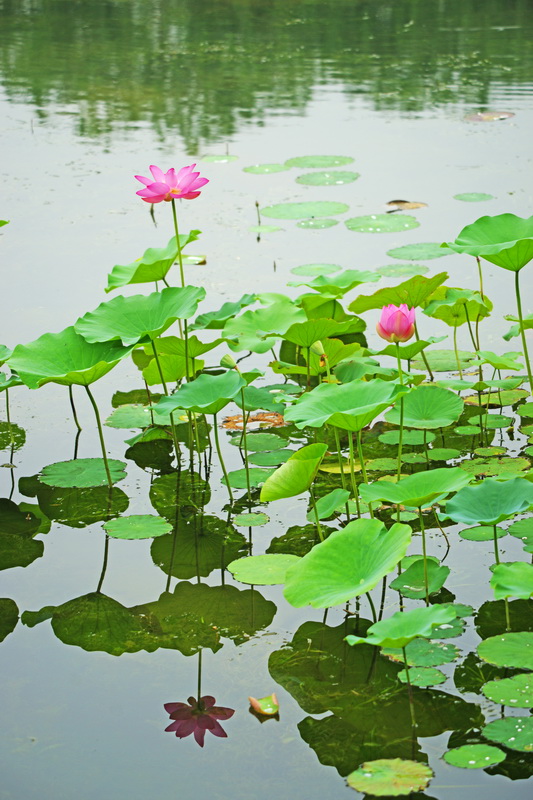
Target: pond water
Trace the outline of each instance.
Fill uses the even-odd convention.
[[[386,253],[402,245],[453,240],[462,227],[487,214],[532,214],[531,130],[533,130],[533,6],[529,0],[0,0],[1,218],[10,221],[0,232],[4,292],[0,342],[10,347],[59,331],[113,295],[105,296],[106,276],[115,264],[130,264],[149,247],[163,247],[174,233],[168,203],[154,206],[154,221],[138,197],[134,174],[146,174],[149,163],[165,168],[196,162],[210,182],[195,203],[180,203],[180,231],[199,228],[201,236],[187,251],[206,256],[206,265],[185,266],[190,283],[206,288],[202,312],[249,292],[278,292],[298,297],[299,288],[286,288],[300,264],[334,263],[343,269],[372,270],[405,262]],[[463,770],[442,761],[448,747],[479,740],[479,730],[503,709],[480,693],[483,678],[474,651],[485,638],[502,629],[503,604],[494,601],[489,585],[493,541],[475,542],[457,536],[460,526],[446,527],[452,546],[445,562],[452,569],[446,589],[476,612],[459,639],[442,639],[461,650],[442,669],[448,680],[437,687],[415,690],[418,728],[412,731],[407,693],[397,691],[397,666],[380,655],[377,668],[366,649],[348,648],[342,637],[353,630],[340,605],[330,610],[322,628],[323,611],[292,608],[277,585],[251,589],[220,568],[246,552],[263,553],[289,526],[306,526],[307,494],[265,506],[254,491],[254,510],[265,510],[271,520],[263,527],[236,527],[226,550],[218,534],[228,502],[215,456],[200,553],[194,515],[182,535],[182,560],[176,566],[172,542],[106,540],[101,521],[110,515],[107,491],[45,490],[34,478],[46,464],[100,454],[91,406],[81,389],[74,387],[82,433],[77,439],[66,388],[50,382],[40,392],[14,387],[9,393],[11,419],[19,428],[12,450],[2,404],[1,536],[17,530],[35,544],[28,565],[3,569],[0,597],[13,599],[21,614],[92,595],[58,616],[20,620],[2,644],[2,800],[143,799],[154,796],[210,795],[213,799],[359,797],[344,779],[364,761],[398,756],[429,763],[435,774],[426,794],[411,796],[463,800],[475,792],[517,800],[530,796],[531,755],[507,749],[505,762],[487,770]],[[129,501],[128,514],[163,514],[164,498],[152,502],[165,476],[173,476],[169,447],[134,453],[123,441],[139,431],[105,426],[105,441],[112,457],[127,461],[127,478],[119,484]],[[219,705],[236,710],[223,726],[229,738],[208,737],[204,749],[163,731],[169,722],[163,706],[196,695],[201,667],[202,694],[213,695]],[[499,353],[520,350],[519,339],[500,338],[510,328],[502,315],[515,313],[513,275],[488,263],[484,267],[485,290],[495,306],[490,318],[481,324],[483,348]],[[276,231],[257,232],[257,210],[279,203],[332,200],[350,207],[323,230],[262,216],[261,223],[280,226]],[[321,186],[296,181],[316,170],[295,167],[265,175],[244,171],[250,165],[281,164],[300,155],[343,155],[354,160],[340,169],[360,176],[351,182]],[[388,202],[398,198],[426,205],[389,215],[413,214],[420,226],[388,234],[350,231],[343,222],[354,217],[386,213]],[[144,388],[139,373],[128,358],[97,383],[94,392],[105,419],[117,403],[114,392]],[[456,254],[424,263],[428,277],[444,270],[450,274],[448,285],[477,290],[478,276],[472,257]],[[527,447],[515,406],[495,409],[517,425],[497,429],[489,444],[503,445],[512,456]],[[157,607],[162,628],[141,644],[135,624],[156,611],[146,607],[168,591],[177,593],[168,607]],[[248,711],[248,696],[279,696],[280,717],[260,720]],[[531,630],[531,601],[512,600],[512,630]],[[425,317],[420,324],[422,336],[450,335],[440,347],[453,347],[451,328]],[[508,535],[499,544],[502,561],[524,560],[521,541]],[[228,470],[243,467],[239,449],[220,431]],[[312,440],[292,426],[276,431],[293,450]],[[524,314],[532,314],[531,266],[521,273]],[[438,438],[438,447],[479,445],[449,431]],[[347,303],[399,279],[364,284],[347,295]],[[430,531],[430,552],[441,559],[447,553],[437,527]],[[377,312],[366,314],[369,347],[380,348],[374,330]],[[398,593],[385,593],[385,617],[398,609]],[[33,513],[43,518],[42,533],[23,527]],[[270,352],[242,362],[266,369]],[[392,454],[368,437],[372,458]],[[205,355],[206,364],[218,365],[224,345]],[[465,324],[458,331],[459,348],[471,349]],[[119,289],[126,296],[149,290],[135,285]],[[124,512],[128,501],[116,493],[117,514]],[[16,563],[7,543],[2,565]],[[471,117],[493,111],[498,118],[483,121]],[[377,607],[381,598],[381,584],[372,592]],[[458,195],[486,195],[486,199],[457,199]],[[282,381],[270,372],[262,385]],[[198,334],[202,340],[214,339],[216,331]],[[416,535],[409,553],[421,552]],[[242,511],[247,494],[237,489]]]

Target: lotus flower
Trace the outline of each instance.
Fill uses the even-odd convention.
[[[204,744],[205,731],[209,731],[215,736],[225,738],[227,734],[217,720],[226,720],[232,717],[235,709],[215,706],[216,699],[211,696],[203,696],[198,701],[193,697],[188,697],[188,704],[182,703],[167,703],[163,705],[173,722],[164,730],[175,733],[176,737],[181,739],[193,734],[197,743],[203,748]]]
[[[138,175],[134,177],[145,185],[145,188],[136,192],[145,202],[156,203],[178,199],[193,199],[199,196],[199,189],[209,182],[208,179],[199,177],[200,173],[193,171],[196,165],[192,164],[181,169],[176,173],[174,168],[169,169],[165,174],[159,167],[153,165],[149,167],[153,178],[146,178]]]
[[[415,308],[409,308],[405,303],[398,306],[392,304],[382,308],[381,316],[376,328],[377,332],[381,338],[389,342],[406,342],[413,336],[415,329]]]

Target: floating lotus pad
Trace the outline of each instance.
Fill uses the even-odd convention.
[[[304,229],[313,229],[318,230],[330,228],[338,224],[338,220],[331,219],[327,218],[320,218],[318,219],[306,219],[301,221],[297,223],[297,227]]]
[[[418,227],[420,224],[415,217],[408,215],[377,214],[351,218],[345,221],[346,227],[351,231],[369,233],[381,233],[400,232]]]
[[[494,537],[494,527],[491,525],[482,525],[466,529],[459,532],[459,536],[464,539],[470,541],[493,541]],[[500,527],[496,527],[496,538],[503,538],[508,532]]]
[[[442,248],[440,243],[417,243],[394,248],[386,252],[388,256],[394,258],[411,261],[421,261],[439,258],[443,256],[452,254]]]
[[[405,649],[407,662],[409,666],[418,667],[440,666],[454,661],[461,654],[457,647],[450,643],[436,642],[431,641],[425,638],[415,638],[406,645]],[[401,649],[383,647],[382,654],[400,663],[404,663],[403,653]],[[431,636],[438,636],[440,625],[434,627]],[[445,624],[452,624],[457,620],[450,620]]]
[[[247,436],[247,449],[250,451],[260,452],[281,449],[286,447],[287,440],[275,434],[269,433],[249,433]],[[230,444],[243,447],[244,446],[243,437],[239,435],[230,438]]]
[[[289,170],[291,168],[285,164],[277,163],[269,163],[265,164],[261,164],[253,165],[243,168],[243,171],[247,173],[262,175],[267,175]]]
[[[230,163],[236,161],[239,157],[235,155],[221,154],[212,154],[210,155],[206,155],[201,158],[201,163]]]
[[[457,371],[457,359],[454,350],[430,350],[425,354],[432,371],[439,372],[452,372]],[[473,352],[459,350],[457,354],[459,358],[459,362],[462,369],[469,367],[476,359],[476,355]],[[416,369],[426,369],[424,361],[418,358],[412,361],[412,366]]]
[[[141,539],[154,538],[169,533],[172,529],[172,525],[161,517],[150,515],[129,515],[131,516],[121,517],[104,523],[103,527],[107,534],[113,538],[124,539]]]
[[[248,228],[249,232],[262,233],[270,233],[280,231],[284,229],[279,226],[275,225],[253,225]]]
[[[311,264],[306,264],[295,267],[290,270],[293,274],[300,276],[306,276],[315,277],[319,275],[329,275],[338,272],[342,269],[340,265],[324,263],[316,263]]]
[[[398,679],[403,683],[408,683],[423,688],[436,685],[443,683],[447,680],[447,676],[439,670],[433,667],[412,667],[409,671],[403,670],[398,673]]]
[[[508,530],[509,534],[521,540],[524,546],[525,552],[533,553],[533,518],[529,516],[529,518],[517,521],[510,526]]]
[[[527,674],[521,674],[500,680],[495,680],[487,682],[482,688],[483,694],[490,700],[498,704],[518,708],[529,708],[533,707],[533,675],[529,673]]]
[[[401,277],[408,278],[413,276],[426,274],[429,270],[427,267],[419,264],[390,264],[392,265],[387,265],[376,268],[376,272],[385,277]]]
[[[234,575],[235,579],[243,583],[254,585],[269,585],[284,584],[286,577],[286,571],[301,560],[298,556],[287,554],[264,554],[266,555],[250,556],[238,559],[230,563],[227,568]]]
[[[345,171],[333,171],[329,172],[317,172],[305,174],[297,177],[296,182],[304,185],[319,186],[332,186],[352,183],[360,177],[360,173]]]
[[[493,195],[485,193],[463,193],[454,195],[454,199],[466,202],[480,202],[495,199]]]
[[[332,215],[343,214],[349,209],[348,205],[344,203],[329,201],[318,201],[314,202],[299,202],[278,204],[265,207],[260,212],[262,216],[278,219],[289,219],[294,220],[325,217]]]
[[[508,632],[487,638],[478,645],[477,651],[480,658],[489,663],[499,667],[504,667],[533,670],[533,632],[522,631],[520,632]]]
[[[533,717],[518,717],[514,716],[495,720],[484,727],[482,731],[483,735],[488,739],[501,744],[513,750],[529,753],[533,751]]]
[[[228,483],[231,488],[240,489],[245,489],[248,485],[248,479],[252,488],[256,488],[262,486],[265,482],[276,470],[255,467],[247,470],[245,468],[232,471],[228,473]],[[226,484],[226,480],[224,476],[221,479],[222,483]]]
[[[531,465],[528,459],[521,457],[513,457],[507,456],[500,458],[490,458],[486,459],[476,457],[470,460],[462,461],[459,467],[469,474],[485,477],[494,477],[496,476],[509,477],[519,476],[520,473],[528,469]]]
[[[103,486],[108,483],[107,475],[103,458],[85,458],[69,461],[57,462],[44,467],[39,476],[39,481],[49,486],[64,488],[86,488]],[[108,462],[112,483],[116,483],[126,477],[126,464],[115,459],[108,459]]]
[[[469,769],[483,769],[500,763],[505,760],[506,754],[498,748],[489,745],[481,744],[471,744],[462,746],[449,750],[443,755],[443,759],[452,766]]]
[[[419,762],[396,758],[397,759],[381,759],[363,763],[359,769],[348,775],[346,779],[349,786],[357,791],[373,796],[394,796],[409,795],[414,792],[425,790],[433,776],[432,770],[426,765]]]
[[[232,519],[233,524],[242,527],[253,527],[265,525],[269,522],[269,517],[265,514],[261,512],[257,512],[253,513],[236,514]]]
[[[422,429],[434,429],[448,426],[459,419],[464,407],[464,401],[451,391],[434,386],[427,385],[415,388],[403,398],[403,424],[407,427]],[[385,414],[385,418],[389,423],[400,424],[400,409],[397,405]]]
[[[248,457],[248,461],[256,466],[267,467],[279,466],[280,464],[284,463],[293,455],[294,451],[290,449],[278,449],[280,450],[268,451],[264,451],[251,454]]]
[[[295,157],[287,160],[285,163],[287,167],[316,168],[327,169],[346,165],[351,163],[355,160],[351,157],[341,156],[319,155],[317,156],[305,156]]]

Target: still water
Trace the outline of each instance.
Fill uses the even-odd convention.
[[[334,262],[345,268],[371,269],[393,262],[385,252],[402,244],[445,241],[482,214],[532,214],[531,131],[533,127],[533,8],[530,2],[396,0],[392,2],[207,0],[0,0],[1,218],[11,221],[1,232],[3,304],[0,341],[10,347],[67,326],[105,298],[106,275],[114,264],[132,262],[149,246],[163,246],[172,234],[169,208],[155,207],[155,228],[133,178],[155,162],[166,169],[196,161],[210,183],[197,201],[179,206],[181,229],[200,228],[203,236],[190,250],[208,256],[206,266],[189,267],[189,279],[207,289],[206,311],[250,291],[285,291],[291,268],[307,263]],[[365,759],[422,753],[436,773],[426,797],[463,800],[477,792],[517,800],[528,796],[529,767],[520,753],[507,775],[453,769],[440,760],[453,730],[461,740],[500,710],[476,692],[457,690],[456,662],[444,667],[449,682],[425,693],[417,743],[404,726],[408,706],[370,702],[342,710],[330,684],[357,698],[358,684],[326,659],[342,635],[343,613],[330,611],[327,625],[340,628],[330,637],[309,627],[322,613],[292,609],[275,586],[254,593],[237,583],[238,591],[225,613],[224,636],[206,640],[202,652],[202,691],[237,712],[224,724],[228,739],[208,738],[204,749],[163,732],[168,721],[162,705],[196,695],[198,675],[198,620],[191,622],[190,640],[148,652],[90,652],[57,639],[48,620],[33,627],[19,623],[2,645],[2,800],[180,797],[207,794],[213,798],[349,798],[344,776]],[[167,588],[167,574],[153,561],[148,542],[112,541],[106,553],[100,521],[72,522],[67,509],[48,508],[52,530],[35,538],[44,542],[44,557],[2,572],[1,596],[15,600],[20,612],[58,605],[98,589],[106,556],[103,592],[128,609],[152,602]],[[12,456],[16,469],[2,468],[2,496],[37,508],[29,479],[49,463],[73,458],[75,433],[65,388],[50,384],[37,392],[15,388],[11,394],[11,418],[26,431],[26,443]],[[244,167],[315,154],[349,155],[360,177],[353,183],[322,188],[300,185],[294,169],[266,176],[243,172]],[[308,231],[285,219],[277,232],[256,235],[256,205],[326,199],[350,205],[338,226]],[[479,582],[487,580],[491,545],[456,539],[447,563],[455,570],[452,590],[460,601],[480,608]],[[353,233],[344,227],[344,217],[381,213],[395,197],[428,204],[415,212],[421,229],[377,235]],[[501,315],[515,311],[512,286],[488,264],[485,279],[495,309],[485,328],[486,348],[502,352],[501,334],[509,327]],[[305,525],[306,502],[298,499],[270,506],[271,523],[254,531],[254,553],[261,552],[291,524]],[[153,472],[129,463],[127,480],[119,485],[130,499],[128,514],[155,513],[148,494]],[[113,392],[139,387],[135,367],[122,364],[94,390],[107,417]],[[477,289],[477,274],[466,257],[453,255],[430,269],[450,271],[450,284]],[[277,691],[281,718],[261,724],[248,711],[247,695],[264,695]],[[77,455],[89,457],[99,451],[87,401],[78,397],[83,427]],[[106,427],[106,441],[114,457],[123,458],[125,431]],[[217,515],[226,498],[215,472],[207,514]],[[201,580],[209,586],[232,585],[231,576],[217,568]],[[467,654],[479,640],[471,619],[458,647]],[[512,112],[515,116],[491,122],[468,121],[476,112]],[[506,560],[523,557],[518,542],[507,537],[501,545]],[[493,199],[472,203],[454,199],[460,193],[487,193]],[[533,294],[524,272],[524,313],[533,312]],[[228,468],[241,467],[237,448],[227,447]],[[269,655],[294,640],[292,657]],[[185,569],[176,577],[196,583],[196,572]]]

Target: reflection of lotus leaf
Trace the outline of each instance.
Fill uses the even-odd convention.
[[[150,488],[150,501],[160,515],[165,517],[171,522],[175,521],[178,508],[184,509],[188,507],[193,510],[201,508],[210,501],[211,492],[208,485],[198,473],[179,471],[155,479]]]
[[[0,450],[11,448],[13,446],[14,451],[19,450],[24,444],[26,440],[26,433],[24,429],[13,423],[2,422],[0,424]]]
[[[17,624],[19,616],[18,608],[15,602],[9,598],[0,598],[0,643],[13,631]]]
[[[103,521],[120,515],[127,509],[129,502],[127,495],[116,486],[110,491],[109,487],[77,488],[63,488],[51,487],[38,483],[36,488],[39,506],[49,519],[71,527],[81,528],[99,521]]]

